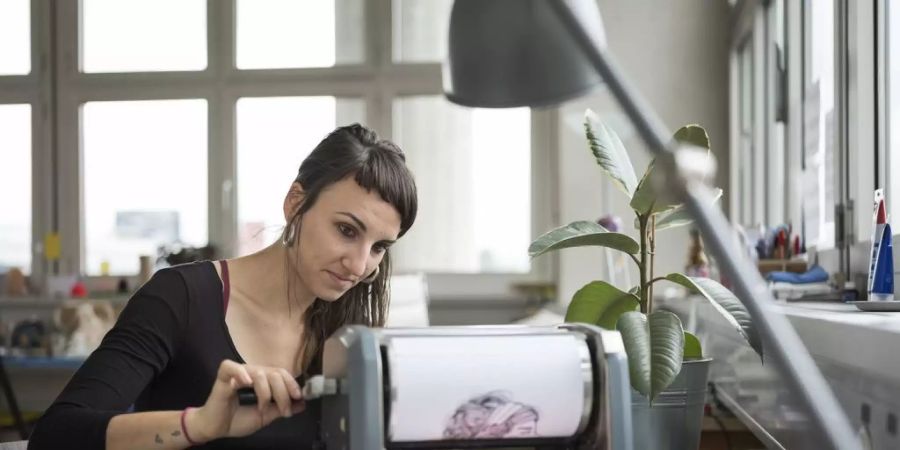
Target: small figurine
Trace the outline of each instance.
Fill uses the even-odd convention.
[[[692,229],[690,233],[691,237],[691,243],[689,249],[688,262],[685,268],[686,275],[694,277],[710,277],[710,272],[709,263],[705,254],[704,245],[697,229]]]
[[[28,290],[26,278],[22,270],[16,267],[12,267],[6,274],[6,295],[13,297],[20,297],[28,295]]]

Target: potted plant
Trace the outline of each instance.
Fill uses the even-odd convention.
[[[635,449],[698,448],[710,358],[704,358],[699,340],[684,329],[677,315],[653,307],[653,286],[661,281],[675,283],[708,300],[736,329],[761,356],[763,350],[746,308],[729,290],[714,280],[675,273],[656,276],[654,269],[656,232],[692,223],[684,207],[656,194],[650,180],[654,165],[652,160],[638,182],[626,149],[614,131],[601,122],[591,110],[587,110],[584,123],[588,146],[600,167],[628,197],[636,218],[637,239],[622,233],[610,232],[594,221],[577,221],[545,233],[530,244],[529,254],[533,257],[564,248],[598,246],[614,249],[628,254],[638,267],[640,285],[624,290],[600,280],[592,281],[575,293],[566,313],[566,322],[584,322],[619,331],[623,339],[629,363],[629,372],[632,388]],[[674,137],[676,141],[710,150],[707,132],[697,124],[679,128]],[[721,196],[721,189],[717,189],[716,199]]]

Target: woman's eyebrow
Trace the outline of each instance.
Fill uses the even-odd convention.
[[[366,226],[358,217],[351,213],[347,212],[338,212],[338,214],[346,216],[356,223],[356,225],[364,232],[368,231]]]

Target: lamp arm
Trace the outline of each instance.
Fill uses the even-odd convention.
[[[597,46],[565,1],[550,1],[559,18],[570,30],[581,51],[602,78],[659,162],[667,165],[668,187],[686,206],[718,261],[733,284],[734,290],[752,316],[769,353],[786,378],[792,391],[811,416],[814,432],[808,434],[811,439],[821,438],[829,447],[838,450],[862,450],[861,445],[847,417],[815,363],[787,318],[772,307],[775,302],[756,268],[745,259],[735,256],[741,254],[731,234],[731,229],[723,214],[715,207],[708,189],[698,180],[686,174],[691,170],[678,163],[677,146],[671,139],[665,126],[639,94],[625,82],[607,51]]]

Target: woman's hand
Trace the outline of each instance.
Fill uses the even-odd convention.
[[[228,360],[221,362],[211,393],[203,407],[189,410],[185,418],[187,431],[193,441],[204,442],[225,437],[239,437],[251,434],[280,417],[289,417],[304,410],[305,404],[302,399],[301,388],[289,372],[281,368],[244,365]],[[239,406],[237,399],[237,390],[244,387],[253,387],[259,403],[254,406]]]

